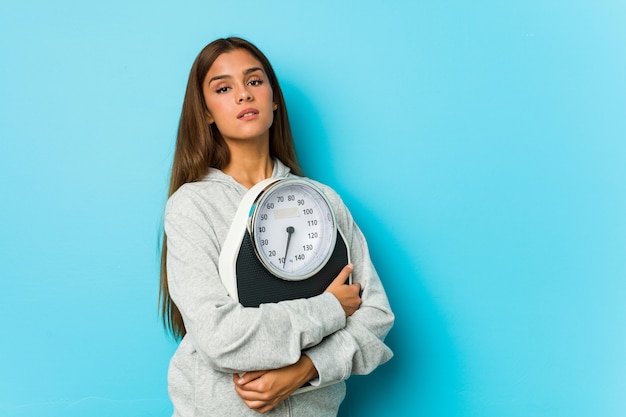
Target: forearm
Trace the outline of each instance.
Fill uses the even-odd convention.
[[[248,407],[262,413],[269,411],[274,408],[298,389],[317,376],[317,371],[311,360],[306,355],[302,355],[296,363],[282,368],[266,371],[249,372],[243,375],[234,375],[233,379],[235,386],[235,390]]]
[[[258,308],[245,308],[235,303],[223,306],[217,309],[206,307],[207,313],[202,315],[202,308],[198,311],[203,318],[196,320],[186,318],[188,334],[201,357],[215,369],[225,372],[237,372],[279,368],[295,363],[300,357],[301,351],[317,344],[325,337],[345,325],[342,308],[328,295],[306,300],[296,300],[274,304],[262,305]],[[320,316],[327,320],[319,321]]]
[[[367,374],[371,372],[378,366],[391,359],[393,353],[380,337],[371,331],[370,327],[365,325],[357,319],[350,317],[345,328],[327,337],[319,344],[304,351],[314,364],[318,372],[318,378],[311,383],[315,385],[324,385],[347,379],[352,374]],[[380,329],[385,328],[390,328],[393,322],[393,315],[379,319],[375,326]],[[370,320],[369,325],[373,325]]]
[[[300,376],[299,381],[295,384],[299,387],[312,380],[318,377],[318,372],[311,358],[304,353],[296,364]]]

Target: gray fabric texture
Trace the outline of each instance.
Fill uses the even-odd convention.
[[[168,246],[167,267],[170,295],[182,314],[187,332],[170,362],[168,384],[175,417],[241,416],[256,416],[260,415],[249,409],[235,392],[231,374],[255,370],[272,369],[294,364],[303,353],[311,358],[319,374],[312,384],[321,388],[293,395],[265,416],[335,417],[345,394],[345,381],[351,374],[367,374],[392,357],[392,352],[383,342],[394,320],[384,289],[371,261],[365,239],[340,198],[332,189],[315,181],[331,201],[338,223],[346,238],[354,266],[353,281],[362,284],[362,307],[346,320],[342,306],[332,294],[326,293],[307,299],[292,300],[262,305],[258,308],[245,308],[230,298],[218,275],[218,262],[220,251],[238,206],[247,189],[220,170],[211,169],[201,181],[183,185],[167,202],[164,223]],[[285,165],[275,159],[272,177],[293,176]]]

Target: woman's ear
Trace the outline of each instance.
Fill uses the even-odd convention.
[[[278,109],[278,104],[276,103],[273,104],[273,109],[274,111]]]
[[[215,121],[211,114],[207,111],[206,114],[207,120],[209,125],[215,123]]]

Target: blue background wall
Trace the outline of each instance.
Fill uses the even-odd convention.
[[[212,2],[23,0],[0,4],[0,314],[3,328],[0,345],[0,415],[15,417],[82,416],[168,416],[171,410],[166,390],[166,367],[176,344],[166,337],[157,316],[158,247],[160,225],[177,122],[189,68],[199,49],[215,37],[239,34],[255,42],[269,56],[282,80],[303,165],[310,175],[335,187],[342,195],[370,241],[371,251],[397,314],[397,323],[388,339],[397,356],[370,376],[352,378],[341,416],[626,416],[626,3],[620,0],[578,1],[336,1]]]

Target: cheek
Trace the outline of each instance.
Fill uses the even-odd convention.
[[[217,123],[220,118],[220,116],[223,112],[223,106],[220,105],[220,103],[213,100],[205,100],[205,105],[208,119],[210,123]]]
[[[274,97],[273,90],[269,84],[264,84],[265,88],[260,89],[257,94],[257,98],[262,99],[265,101],[271,101],[273,102]]]

